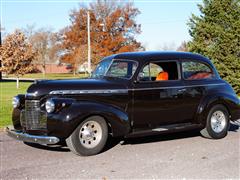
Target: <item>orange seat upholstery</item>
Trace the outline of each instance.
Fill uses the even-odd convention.
[[[205,72],[201,72],[203,73],[198,73],[193,75],[188,78],[189,80],[200,79],[204,79],[211,78],[212,74],[211,76],[211,73]]]
[[[157,81],[168,80],[169,76],[168,78],[168,73],[163,71],[164,72],[161,72],[157,75],[156,80]]]

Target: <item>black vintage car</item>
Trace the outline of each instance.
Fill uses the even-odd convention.
[[[14,97],[13,102],[14,109],[12,118],[14,129],[7,129],[8,135],[22,141],[27,142],[43,144],[56,144],[60,142],[65,141],[70,150],[79,155],[93,155],[102,151],[106,143],[109,136],[125,138],[158,134],[164,132],[170,132],[183,131],[193,129],[199,129],[204,137],[216,139],[222,138],[227,135],[230,120],[234,121],[240,118],[240,101],[230,85],[220,78],[216,70],[213,65],[207,58],[197,54],[177,52],[135,52],[133,53],[126,53],[110,56],[103,59],[96,68],[91,78],[86,79],[68,80],[50,80],[38,81],[29,87],[26,94]]]

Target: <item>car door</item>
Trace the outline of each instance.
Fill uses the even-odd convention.
[[[138,79],[134,85],[133,94],[133,127],[136,129],[154,128],[163,125],[182,123],[189,121],[185,113],[187,112],[183,97],[186,90],[182,81],[181,80],[179,63],[176,61],[171,60],[167,61],[151,62],[145,65],[138,75]],[[157,75],[158,71],[168,73],[168,79],[164,80],[156,80]]]
[[[181,65],[181,67],[182,75],[185,87],[186,90],[184,95],[185,103],[186,108],[188,109],[187,118],[192,120],[193,122],[196,118],[195,117],[197,113],[199,106],[200,103],[202,99],[206,94],[207,93],[209,88],[212,88],[215,83],[216,85],[216,76],[212,68],[206,63],[195,60],[182,60]]]

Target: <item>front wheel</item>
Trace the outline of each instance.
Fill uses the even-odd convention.
[[[216,106],[212,107],[208,114],[206,123],[206,127],[202,130],[200,132],[203,136],[207,138],[218,139],[225,137],[227,134],[229,126],[229,114],[226,108],[222,105],[214,105]]]
[[[108,135],[108,128],[105,119],[99,116],[92,116],[83,121],[76,129],[66,141],[67,145],[72,152],[78,155],[87,156],[94,155],[100,153],[103,149],[107,141]]]

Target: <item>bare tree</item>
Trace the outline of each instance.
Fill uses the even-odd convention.
[[[49,36],[49,47],[48,56],[49,62],[55,62],[59,60],[59,53],[61,49],[61,38],[60,33],[51,33]]]
[[[166,51],[172,51],[176,50],[176,46],[174,42],[170,43],[164,43],[164,45],[160,47],[161,50]]]
[[[33,46],[34,49],[37,53],[36,59],[34,59],[35,63],[41,64],[43,74],[45,75],[46,63],[46,62],[50,60],[48,59],[49,41],[49,37],[50,31],[45,29],[41,29],[36,32],[34,32],[32,36],[28,38]]]
[[[42,70],[43,75],[45,76],[46,70],[46,64],[49,63],[56,62],[58,59],[57,53],[58,53],[60,47],[59,42],[59,33],[53,33],[51,29],[52,28],[43,28],[36,30],[35,31],[34,26],[29,26],[29,28],[24,30],[27,32],[29,40],[37,54],[35,58],[34,59],[33,63],[36,64],[40,65]]]
[[[183,41],[179,47],[178,46],[177,51],[187,52],[188,50],[187,42],[185,41]]]

